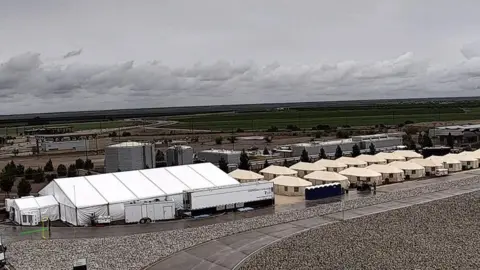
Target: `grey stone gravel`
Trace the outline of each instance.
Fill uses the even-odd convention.
[[[112,269],[140,269],[160,259],[186,248],[211,240],[241,232],[282,223],[314,217],[340,211],[341,203],[324,204],[301,210],[295,210],[223,223],[194,228],[116,237],[84,239],[25,240],[10,244],[7,256],[11,264],[17,269],[70,269],[74,261],[79,258],[86,258],[88,262],[88,269]],[[386,202],[462,186],[480,183],[480,176],[473,176],[467,178],[449,181],[416,188],[388,193],[377,194],[376,196],[360,198],[346,202],[344,206],[345,210]]]
[[[480,191],[428,203],[376,214],[325,226],[307,231],[279,241],[255,254],[239,268],[243,270],[316,269],[451,269],[480,269]]]

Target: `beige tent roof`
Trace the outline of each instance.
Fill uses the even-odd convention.
[[[387,165],[391,166],[404,170],[424,170],[425,168],[421,165],[408,161],[395,161],[390,163]]]
[[[386,162],[386,160],[382,158],[375,155],[369,155],[363,154],[355,158],[361,160],[362,160],[366,162],[371,162],[375,163]]]
[[[422,158],[424,157],[420,154],[415,152],[416,151],[408,150],[397,150],[392,153],[406,158]]]
[[[269,181],[272,182],[276,185],[288,186],[301,187],[312,186],[312,183],[308,181],[297,177],[289,176],[282,175],[277,177],[272,180]]]
[[[452,158],[460,161],[467,162],[472,162],[477,160],[478,159],[473,156],[468,154],[462,154],[464,155],[458,154],[448,154],[444,156],[450,158]]]
[[[461,162],[457,159],[452,157],[442,156],[432,156],[426,159],[431,160],[435,162],[439,162],[441,164],[445,163],[450,164],[461,164]]]
[[[403,170],[393,166],[381,164],[373,164],[365,168],[370,169],[379,173],[391,174],[402,173],[403,173]]]
[[[326,168],[318,164],[305,162],[299,162],[289,167],[289,168],[294,170],[311,171],[321,171],[326,170]]]
[[[444,166],[440,163],[430,159],[412,159],[411,162],[415,163],[424,167],[439,167],[439,166],[443,167]]]
[[[236,179],[243,180],[259,180],[264,179],[264,176],[251,171],[239,169],[237,169],[229,173],[230,176]]]
[[[383,159],[388,160],[406,161],[405,157],[397,155],[398,154],[391,153],[381,152],[374,155],[376,156]]]
[[[286,167],[273,165],[270,165],[270,166],[261,170],[260,173],[265,173],[279,175],[296,175],[297,173],[297,171],[291,169]]]
[[[305,179],[313,180],[328,181],[344,181],[349,179],[343,175],[340,174],[335,172],[325,171],[316,171],[314,172],[313,172],[304,176]]]
[[[344,163],[342,163],[335,160],[323,159],[321,159],[317,161],[316,160],[315,164],[321,165],[321,166],[333,168],[345,168],[348,166]]]
[[[335,160],[338,162],[340,162],[349,165],[362,165],[366,166],[368,164],[364,161],[356,158],[348,157],[341,157]]]
[[[458,154],[461,155],[468,155],[473,157],[477,159],[480,159],[480,151],[476,150],[478,151],[464,151]]]
[[[361,177],[381,177],[381,174],[377,172],[370,169],[364,168],[351,167],[339,172],[339,173],[343,175]]]

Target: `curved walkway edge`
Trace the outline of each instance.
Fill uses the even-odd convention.
[[[280,240],[305,231],[325,225],[359,217],[424,203],[464,194],[480,190],[480,185],[476,184],[477,185],[467,186],[430,193],[366,207],[349,210],[297,221],[262,228],[221,238],[181,251],[170,256],[145,269],[153,270],[174,269],[216,270],[237,269],[254,254]]]

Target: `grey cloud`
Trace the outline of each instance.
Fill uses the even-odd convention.
[[[64,55],[63,58],[65,59],[73,57],[78,56],[81,54],[82,54],[83,49],[81,49],[77,50],[71,51]]]
[[[252,63],[238,64],[219,62],[210,65],[197,64],[187,68],[170,68],[155,60],[145,64],[137,64],[132,61],[114,65],[100,65],[49,63],[42,62],[40,55],[35,53],[27,53],[13,57],[0,65],[0,99],[12,101],[0,106],[0,113],[18,113],[36,111],[55,111],[85,109],[99,109],[147,106],[169,106],[274,102],[325,100],[338,100],[366,98],[401,98],[472,94],[480,85],[480,58],[472,57],[446,68],[434,68],[426,61],[416,59],[412,53],[407,53],[393,59],[367,63],[348,61],[332,64],[294,65],[284,65],[277,63],[263,66]],[[28,105],[24,100],[30,100],[32,104]],[[88,100],[88,104],[77,102]]]

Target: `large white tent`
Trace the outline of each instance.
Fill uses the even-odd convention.
[[[318,164],[306,162],[299,162],[295,164],[289,167],[289,168],[294,170],[298,172],[298,176],[301,177],[315,171],[324,171],[327,169],[326,168]]]
[[[9,210],[11,214],[11,218],[17,223],[23,225],[29,225],[34,226],[38,224],[41,220],[47,218],[54,221],[59,219],[59,208],[58,203],[53,196],[48,196],[34,197],[28,196],[30,197],[14,199]]]
[[[367,166],[367,162],[363,161],[363,160],[351,157],[341,157],[335,160],[338,162],[340,162],[345,164],[349,167],[356,167],[363,168]]]
[[[384,159],[380,157],[378,157],[374,155],[369,155],[363,154],[355,158],[366,162],[368,164],[366,165],[379,164],[387,164],[387,161]]]
[[[261,170],[260,173],[261,174],[265,177],[265,180],[271,180],[279,176],[297,176],[298,172],[294,170],[286,167],[273,165],[271,165]]]
[[[315,164],[317,164],[326,168],[328,172],[329,171],[338,172],[347,168],[348,167],[347,164],[334,160],[325,159],[321,159],[315,162]]]
[[[183,191],[233,185],[239,185],[238,181],[226,174],[217,167],[210,163],[197,164],[123,172],[81,177],[55,179],[39,192],[42,195],[54,195],[60,206],[60,220],[76,225],[84,225],[89,224],[91,215],[100,216],[109,215],[114,220],[124,220],[124,203],[135,201],[151,201],[157,199],[173,199],[178,208],[183,207]]]

